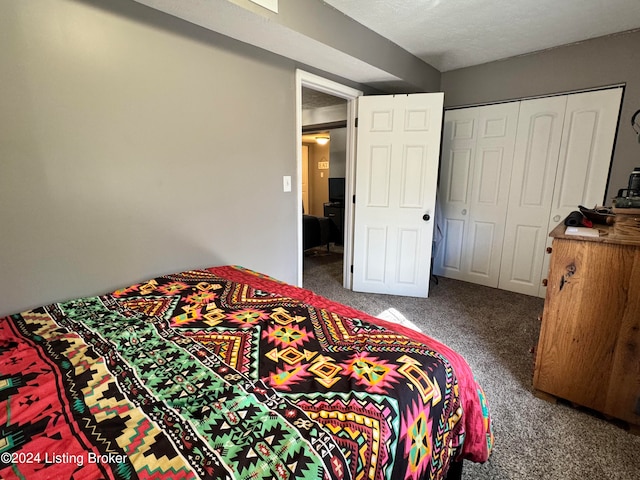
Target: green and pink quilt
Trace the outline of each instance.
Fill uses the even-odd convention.
[[[431,338],[240,267],[225,266],[164,276],[104,295],[53,304],[0,319],[0,478],[33,479],[371,479],[443,479],[452,461],[486,462],[494,445],[491,423],[484,395],[463,358]]]

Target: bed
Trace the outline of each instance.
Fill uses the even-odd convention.
[[[52,304],[0,319],[0,478],[65,479],[201,478],[206,479],[442,479],[466,460],[481,462],[488,460],[494,441],[486,400],[466,362],[457,353],[428,337],[239,266],[223,266],[163,276],[103,295]]]

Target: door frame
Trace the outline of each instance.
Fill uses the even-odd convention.
[[[355,189],[355,169],[356,135],[355,122],[357,114],[357,98],[363,95],[362,91],[347,86],[300,69],[296,69],[295,81],[296,87],[296,191],[297,231],[297,283],[298,287],[303,287],[303,254],[302,207],[302,87],[309,88],[347,100],[346,176],[345,181],[344,245],[343,266],[343,288],[351,289],[352,282],[351,263],[353,252],[353,204],[352,200]]]

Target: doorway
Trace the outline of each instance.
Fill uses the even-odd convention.
[[[297,235],[298,239],[298,285],[303,286],[304,257],[303,238],[303,195],[302,191],[303,151],[303,143],[302,138],[304,121],[303,108],[303,88],[307,92],[318,92],[330,97],[337,97],[343,104],[346,100],[346,118],[341,121],[345,128],[344,155],[344,195],[346,200],[352,198],[354,190],[355,146],[355,136],[356,100],[363,92],[298,69],[296,73],[296,109],[297,187],[298,223]],[[344,205],[344,218],[342,275],[344,288],[351,288],[351,273],[350,269],[352,254],[353,222],[353,203],[345,200]],[[305,121],[309,124],[329,130],[334,129],[338,126],[331,121]],[[330,173],[326,171],[325,178],[329,178]],[[327,182],[327,196],[328,194],[328,180]]]
[[[343,286],[344,254],[344,226],[346,167],[346,100],[303,88],[303,117],[315,121],[328,118],[329,114],[341,119],[335,128],[324,128],[328,123],[314,124],[310,125],[304,121],[302,140],[302,175],[303,237],[303,283],[305,288],[312,289],[316,284],[318,274],[329,275],[337,285]]]

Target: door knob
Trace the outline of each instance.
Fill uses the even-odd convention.
[[[467,210],[465,209],[464,208],[461,212],[462,215],[466,215],[467,214]]]
[[[556,215],[553,217],[553,221],[555,222],[559,222],[561,218],[561,216],[560,215]]]
[[[429,221],[430,219],[430,215],[428,214],[424,214],[422,218],[425,221]]]

